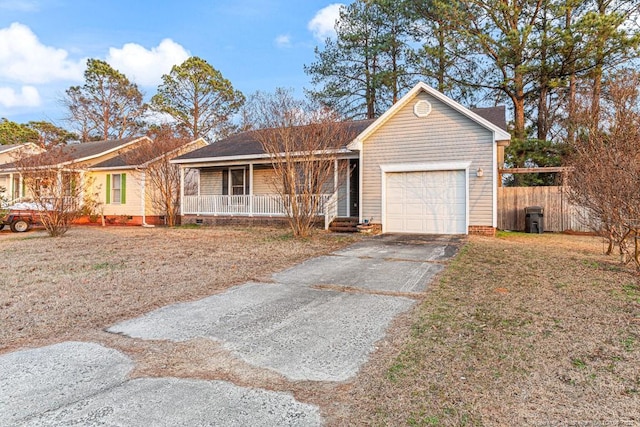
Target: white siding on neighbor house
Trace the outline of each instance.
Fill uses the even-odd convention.
[[[382,171],[380,166],[384,164],[450,162],[468,161],[472,163],[469,168],[469,225],[493,226],[493,136],[491,132],[425,92],[421,92],[363,142],[362,189],[362,218],[373,218],[374,223],[382,223]],[[427,117],[419,118],[412,111],[417,100],[428,100],[432,106],[432,111]],[[477,168],[483,169],[484,176],[476,177]]]
[[[0,194],[6,198],[10,198],[11,183],[9,174],[1,174],[0,177],[0,187],[3,187],[6,193]]]

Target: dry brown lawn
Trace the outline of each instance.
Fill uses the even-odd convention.
[[[50,238],[42,230],[22,234],[0,232],[0,353],[20,347],[80,338],[83,332],[104,328],[118,321],[138,316],[161,306],[181,301],[193,300],[219,292],[231,286],[250,281],[270,281],[270,273],[283,269],[309,257],[326,253],[343,246],[354,240],[318,231],[311,239],[295,240],[285,228],[200,228],[74,227],[62,238]]]
[[[414,309],[397,319],[355,380],[343,383],[291,382],[271,371],[249,366],[211,340],[201,339],[180,343],[135,340],[103,332],[104,328],[120,320],[137,316],[163,305],[200,298],[249,280],[267,281],[271,272],[348,244],[352,239],[320,232],[307,241],[292,240],[286,230],[258,228],[151,229],[147,228],[74,228],[64,238],[52,239],[37,231],[22,235],[0,232],[0,354],[21,347],[71,340],[96,341],[124,352],[137,362],[133,376],[166,376],[228,380],[240,385],[290,392],[301,401],[319,405],[328,425],[517,426],[640,426],[640,291],[638,274],[619,265],[616,259],[602,255],[602,242],[596,238],[583,236],[503,234],[496,238],[472,238],[427,291]]]
[[[388,340],[361,373],[345,399],[351,402],[330,420],[333,424],[449,426],[640,426],[640,287],[637,273],[620,266],[615,258],[603,256],[602,240],[592,237],[503,233],[497,239],[473,238],[428,292],[423,302],[411,313],[398,321]]]

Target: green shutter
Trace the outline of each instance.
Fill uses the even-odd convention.
[[[18,197],[22,197],[26,196],[26,183],[24,178],[22,181],[22,190],[21,188],[22,194],[20,194],[22,195],[18,194]]]
[[[126,204],[126,174],[122,173],[124,174],[121,174],[121,204]]]
[[[110,195],[111,189],[111,176],[112,175],[108,174],[106,176],[106,204],[110,204],[111,202],[111,193]]]

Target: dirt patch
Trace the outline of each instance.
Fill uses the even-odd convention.
[[[77,338],[88,331],[99,330],[119,321],[141,315],[164,305],[198,299],[248,281],[269,281],[271,274],[310,257],[325,254],[353,242],[358,236],[340,236],[319,231],[307,240],[293,239],[287,230],[279,228],[230,228],[226,227],[187,229],[124,227],[75,227],[62,238],[48,238],[41,230],[23,234],[1,234],[0,242],[0,354],[23,346],[36,346]]]
[[[636,425],[640,423],[640,326],[640,286],[637,274],[618,265],[616,259],[602,255],[602,241],[595,237],[556,235],[529,235],[510,233],[497,238],[473,237],[457,258],[427,292],[424,301],[415,310],[397,321],[378,351],[354,381],[351,390],[343,392],[328,417],[329,425],[476,425],[491,426],[514,425],[546,426],[565,425]]]

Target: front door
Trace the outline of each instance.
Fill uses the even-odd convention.
[[[359,217],[359,159],[351,159],[349,165],[350,175],[349,179],[350,179],[349,205],[347,214],[352,217]]]

